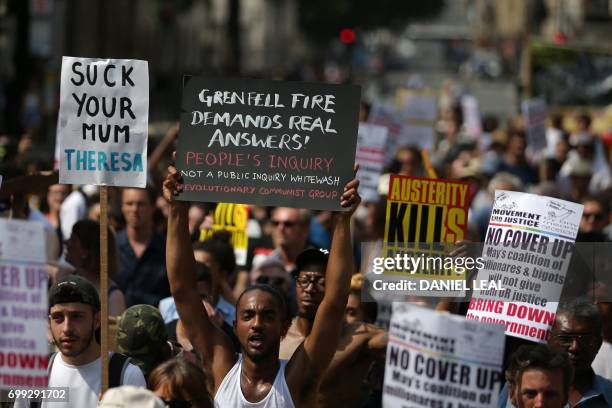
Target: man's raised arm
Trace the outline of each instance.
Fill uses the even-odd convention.
[[[178,313],[189,338],[196,349],[201,353],[203,361],[213,370],[215,393],[223,379],[236,361],[231,342],[224,333],[211,322],[197,290],[196,265],[188,229],[188,202],[175,201],[173,195],[182,189],[181,180],[175,168],[171,166],[169,172],[163,184],[163,195],[169,203],[166,254],[167,271],[171,292],[174,298]]]
[[[352,215],[360,202],[360,198],[357,192],[358,180],[352,180],[346,187],[340,203],[344,207],[350,207],[348,211],[334,214],[333,235],[325,279],[325,292],[324,297],[317,311],[311,332],[306,338],[302,346],[298,348],[292,359],[292,364],[297,364],[306,375],[320,376],[329,364],[336,350],[340,337],[343,325],[345,309],[350,291],[350,283],[355,268],[352,250],[350,224]]]

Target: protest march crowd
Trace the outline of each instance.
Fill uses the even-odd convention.
[[[491,358],[501,362],[488,379],[494,398],[470,404],[471,374],[469,365],[445,365],[439,360],[414,358],[413,349],[391,349],[390,330],[400,327],[391,322],[391,303],[364,301],[362,290],[370,278],[362,244],[384,240],[389,216],[387,197],[395,175],[464,182],[466,186],[467,227],[461,241],[485,242],[497,191],[530,193],[584,205],[574,242],[602,244],[612,241],[611,135],[594,133],[588,112],[548,115],[544,139],[533,145],[524,116],[505,121],[492,116],[482,117],[478,136],[470,134],[458,98],[437,105],[430,149],[424,150],[417,140],[396,143],[375,176],[375,191],[365,198],[359,169],[354,179],[341,185],[332,211],[280,206],[186,201],[179,198],[188,182],[178,167],[186,148],[178,148],[185,122],[172,127],[150,151],[146,163],[146,188],[108,187],[108,307],[110,335],[109,390],[101,394],[100,321],[100,247],[100,187],[89,184],[60,184],[52,163],[31,161],[32,135],[0,136],[1,217],[43,224],[45,248],[44,268],[48,281],[47,343],[49,348],[48,384],[13,383],[12,388],[68,387],[69,402],[17,397],[14,407],[205,407],[370,407],[390,406],[457,407],[485,406],[524,407],[612,407],[612,279],[591,279],[588,274],[565,280],[565,285],[588,285],[579,297],[562,295],[545,341],[529,341],[506,332]],[[419,305],[420,316],[465,316],[470,302],[408,296],[405,301]],[[393,128],[392,117],[401,114],[379,103],[361,103],[359,125]],[[16,276],[2,266],[0,274],[2,289]],[[440,388],[422,387],[431,377],[438,377]],[[3,351],[0,366],[9,365],[9,354]],[[8,306],[13,300],[3,291],[0,299]],[[2,331],[8,333],[9,322],[4,311]],[[403,382],[405,389],[389,386],[391,380]],[[1,374],[3,385],[12,383],[7,373]],[[405,371],[389,370],[390,361]],[[231,163],[217,170],[237,170]],[[398,405],[385,395],[403,399]],[[96,163],[97,170],[113,167]],[[438,202],[453,204],[442,195]]]

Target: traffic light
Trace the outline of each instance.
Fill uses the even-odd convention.
[[[346,45],[352,44],[355,40],[356,35],[354,30],[350,28],[343,28],[340,32],[340,41],[344,44],[348,44]]]

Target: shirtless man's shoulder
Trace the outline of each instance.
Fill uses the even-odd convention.
[[[279,358],[289,360],[294,353],[302,342],[304,341],[305,337],[301,335],[295,326],[295,321],[294,319],[285,337],[281,341],[279,352]]]
[[[356,345],[361,345],[368,342],[371,338],[384,332],[384,330],[372,324],[360,322],[355,322],[353,323],[346,323],[344,324],[341,336],[340,346],[349,344]]]
[[[378,355],[370,351],[370,343],[373,338],[384,336],[384,330],[372,324],[356,323],[344,324],[340,342],[320,387],[317,402],[317,407],[354,406],[359,396],[358,390],[367,374],[369,368]]]

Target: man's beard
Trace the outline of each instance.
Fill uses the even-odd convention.
[[[83,337],[82,337],[77,340],[82,342],[82,347],[79,349],[74,349],[66,351],[62,348],[61,341],[53,335],[54,345],[59,349],[62,354],[68,357],[74,357],[79,355],[83,353],[90,345],[94,338],[95,332],[95,326],[92,322],[92,327],[90,331]]]

